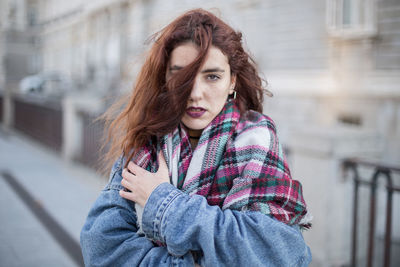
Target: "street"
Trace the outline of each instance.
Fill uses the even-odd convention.
[[[7,134],[1,130],[0,135],[0,260],[0,266],[8,267],[17,266],[83,266],[79,246],[79,234],[88,212],[107,180],[96,172],[79,164],[65,161],[57,152],[50,150],[26,137],[13,132]]]

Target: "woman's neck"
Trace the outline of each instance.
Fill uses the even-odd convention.
[[[203,130],[194,130],[187,128],[186,127],[189,136],[190,138],[199,139],[201,135]]]
[[[193,151],[195,149],[199,141],[200,137],[202,133],[202,130],[196,130],[190,129],[186,127],[187,132],[189,137],[189,140]]]

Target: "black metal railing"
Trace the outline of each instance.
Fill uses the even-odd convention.
[[[4,96],[0,95],[0,122],[3,122],[3,97]]]
[[[394,186],[393,179],[393,173],[400,173],[400,166],[392,166],[355,158],[343,160],[343,167],[345,171],[352,170],[353,172],[354,184],[352,230],[352,235],[351,266],[356,266],[357,262],[357,234],[359,223],[358,225],[359,190],[360,186],[368,186],[370,190],[369,217],[369,229],[367,255],[367,266],[372,267],[373,262],[374,248],[375,242],[374,242],[376,218],[376,202],[377,181],[380,177],[384,177],[386,180],[386,190],[387,194],[386,205],[386,219],[385,228],[383,264],[380,266],[389,267],[390,265],[391,244],[392,230],[392,217],[393,193],[400,193],[400,187]],[[360,167],[365,167],[373,169],[373,174],[369,181],[360,177],[358,169]]]
[[[60,101],[34,101],[22,98],[18,98],[14,97],[14,128],[32,137],[42,143],[57,151],[61,151],[62,143],[62,109]]]
[[[97,116],[84,112],[79,112],[82,119],[83,125],[83,130],[82,134],[83,138],[82,143],[82,149],[80,157],[78,159],[80,162],[86,165],[95,169],[100,169],[99,164],[102,156],[101,153],[102,138],[104,129],[104,123],[100,120],[96,120]]]

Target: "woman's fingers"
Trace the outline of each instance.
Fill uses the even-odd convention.
[[[121,185],[127,189],[132,190],[132,186],[130,182],[126,179],[122,179],[121,181]]]
[[[122,190],[119,191],[120,196],[124,198],[132,201],[135,202],[135,200],[132,193]]]
[[[129,169],[125,168],[122,170],[122,176],[123,178],[127,178],[131,175],[133,175],[127,170]]]
[[[128,169],[124,168],[122,172],[122,176],[123,178],[121,181],[121,185],[126,189],[124,190],[120,190],[119,192],[120,196],[124,198],[135,202],[136,201],[134,193],[134,187],[136,176],[129,172]]]
[[[147,172],[146,170],[137,165],[131,161],[129,162],[127,167],[129,171],[133,174],[137,176],[141,176],[146,172]]]
[[[124,198],[135,202],[144,207],[145,203],[152,192],[158,185],[165,182],[169,183],[169,173],[167,165],[164,157],[161,151],[158,155],[159,164],[159,168],[156,174],[148,171],[133,163],[134,162],[129,162],[127,168],[122,171],[122,176],[121,185],[125,188],[131,192],[120,191],[120,196]]]
[[[128,169],[124,168],[122,172],[122,176],[121,185],[127,189],[131,191],[132,191],[133,187],[135,183],[136,176],[129,172]]]
[[[164,167],[167,168],[167,164],[163,154],[162,150],[161,150],[158,155],[159,165]]]
[[[136,176],[142,176],[148,171],[133,163],[131,160],[128,164],[127,168],[131,174],[135,175]],[[168,176],[168,167],[165,159],[161,150],[158,154],[159,166],[158,172],[166,173]]]
[[[166,176],[169,177],[169,172],[167,164],[165,158],[164,158],[162,150],[161,150],[158,155],[159,164],[159,168],[157,172],[158,173]]]
[[[127,168],[124,168],[122,172],[122,177],[127,180],[130,181],[132,181],[134,179],[136,175],[135,175],[130,172],[129,172]]]

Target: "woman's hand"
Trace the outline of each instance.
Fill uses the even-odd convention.
[[[140,167],[132,162],[129,162],[128,166],[122,172],[122,176],[123,178],[121,182],[122,186],[123,186],[131,192],[121,190],[119,192],[120,196],[124,198],[135,202],[141,206],[144,207],[150,195],[155,188],[159,185],[165,182],[170,182],[169,177],[169,173],[167,165],[161,150],[158,156],[159,164],[159,168],[156,173],[152,173]]]

